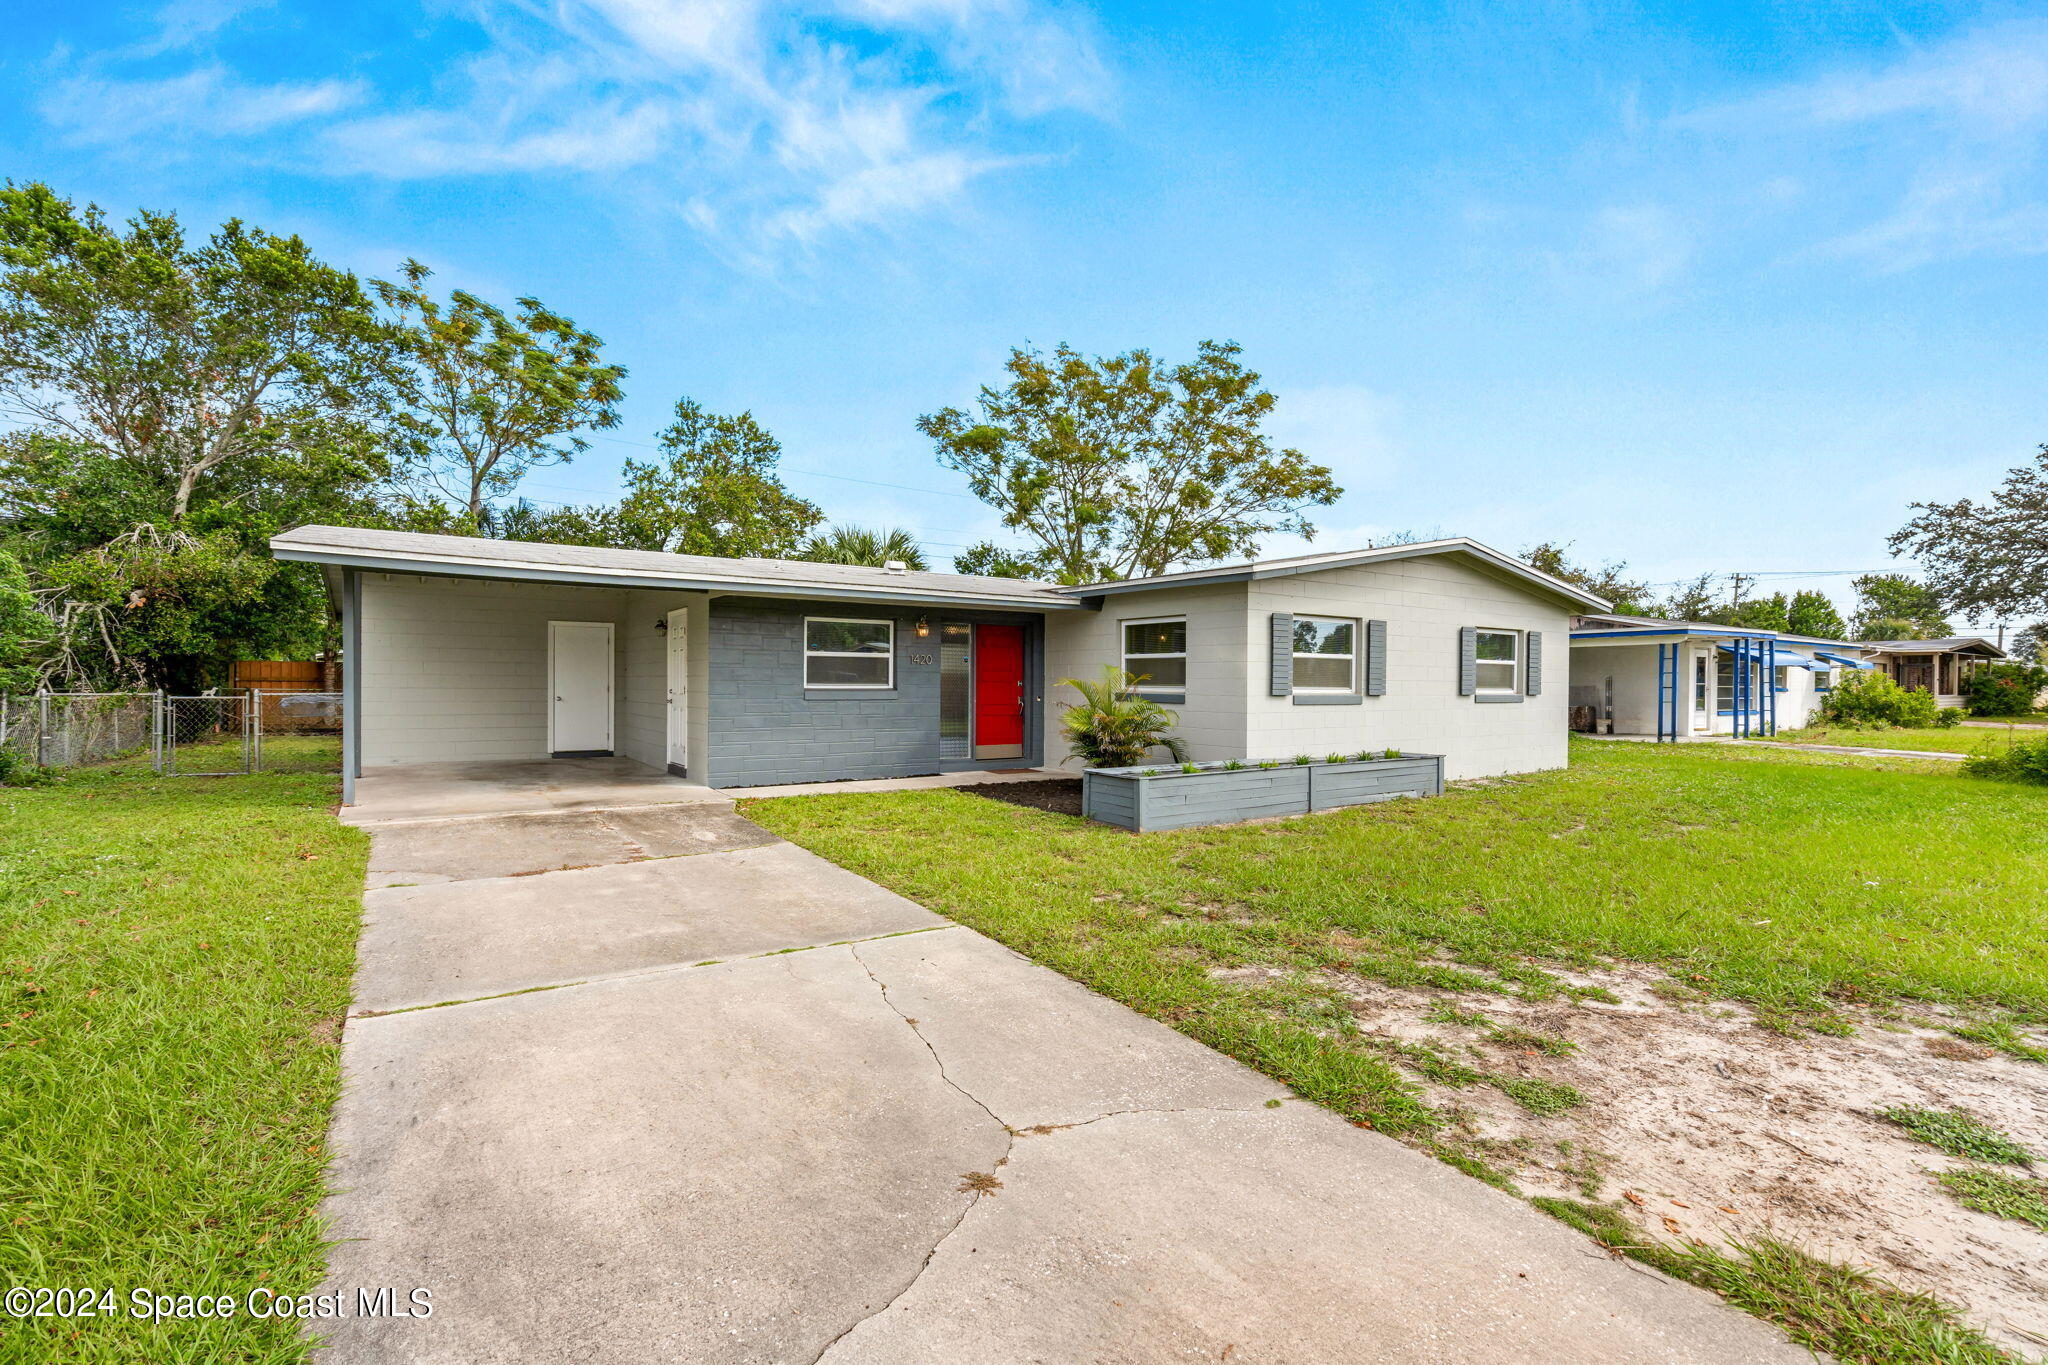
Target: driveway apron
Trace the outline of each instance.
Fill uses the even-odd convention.
[[[752,825],[719,800],[684,805],[486,814],[376,824],[354,1010],[344,1033],[345,1092],[333,1124],[331,1291],[430,1295],[432,1315],[352,1316],[324,1325],[326,1365],[360,1362],[988,1362],[1794,1362],[1812,1357],[1709,1295],[1620,1261],[1525,1205],[1382,1136],[1355,1128],[1225,1057]]]

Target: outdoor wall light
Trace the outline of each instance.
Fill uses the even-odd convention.
[[[922,638],[928,637],[930,633],[928,617],[920,616],[915,623],[914,630],[917,637]]]
[[[658,634],[666,636],[668,629],[668,622],[665,616],[657,619],[655,625],[655,629]]]

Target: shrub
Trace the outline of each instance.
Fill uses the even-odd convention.
[[[1971,714],[1982,716],[2023,716],[2031,713],[2042,690],[2048,687],[2048,668],[2023,663],[1998,663],[1977,669],[1965,677],[1962,691]]]
[[[1153,748],[1164,748],[1175,761],[1187,761],[1185,741],[1167,733],[1177,722],[1176,714],[1131,690],[1137,679],[1110,664],[1096,680],[1062,679],[1062,685],[1074,687],[1082,695],[1081,703],[1064,705],[1062,730],[1069,743],[1069,753],[1092,768],[1123,768],[1138,765]]]
[[[1959,707],[1941,707],[1935,716],[1935,723],[1938,728],[1953,728],[1959,725],[1967,715],[1966,709]]]
[[[1962,763],[1961,771],[1968,776],[2048,784],[2048,735],[2037,739],[2017,740],[2005,749],[1974,754]]]
[[[0,750],[0,786],[31,787],[48,785],[56,779],[56,770],[40,766],[14,753]]]
[[[1930,727],[1936,724],[1941,709],[1931,693],[1923,689],[1904,689],[1889,675],[1878,672],[1851,673],[1835,685],[1820,708],[1820,718],[1827,723],[1852,726]]]

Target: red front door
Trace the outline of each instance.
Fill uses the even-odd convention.
[[[1025,715],[1024,628],[1010,625],[978,625],[974,627],[974,710],[973,753],[975,758],[1021,758],[1024,753]]]

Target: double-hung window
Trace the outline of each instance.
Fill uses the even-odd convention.
[[[893,687],[894,621],[809,617],[804,619],[804,686],[808,689],[887,689]]]
[[[1357,622],[1352,619],[1296,616],[1293,628],[1292,687],[1296,693],[1349,693],[1357,689]]]
[[[1477,692],[1513,694],[1519,692],[1520,633],[1516,631],[1480,629],[1476,631],[1475,680]]]
[[[1123,621],[1122,664],[1125,672],[1136,679],[1133,690],[1141,694],[1185,692],[1187,676],[1187,625],[1184,617]]]

